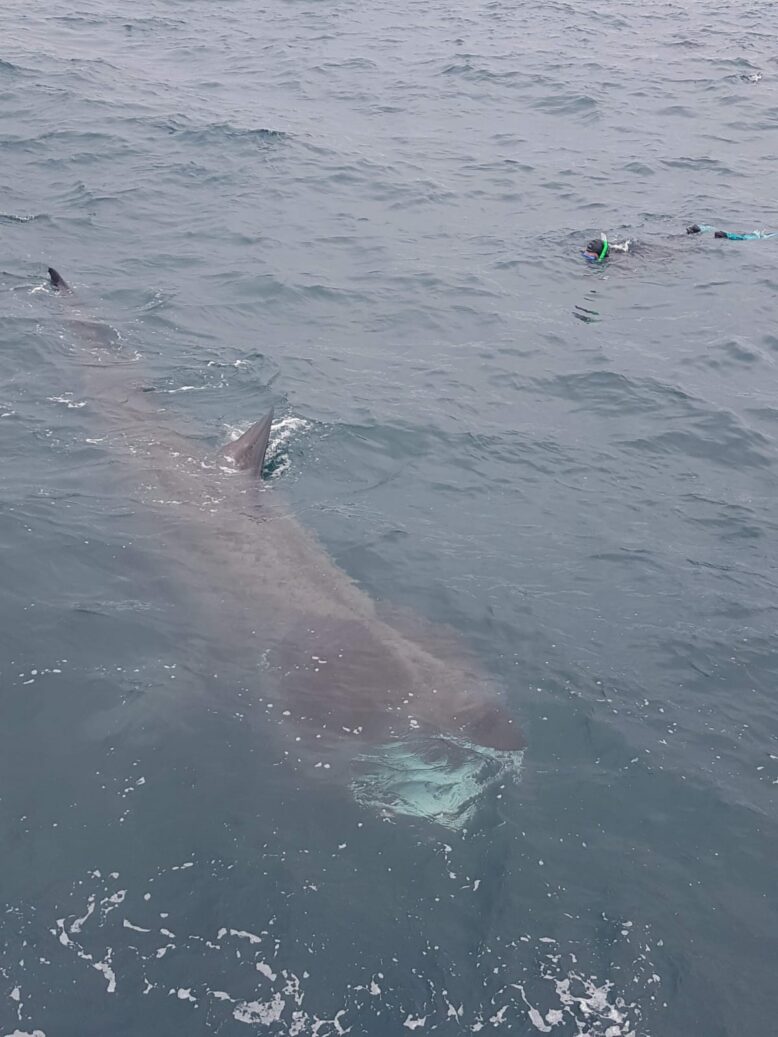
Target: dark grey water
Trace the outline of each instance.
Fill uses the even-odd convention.
[[[0,766],[0,1032],[66,1037],[112,1034],[370,1034],[497,1031],[598,1037],[763,1034],[775,1029],[778,744],[776,740],[777,241],[730,243],[681,233],[694,220],[737,230],[777,229],[778,58],[774,4],[637,2],[425,4],[141,0],[125,7],[83,0],[74,7],[10,0],[0,10],[2,333],[0,372],[2,611]],[[528,740],[521,781],[490,790],[464,832],[360,807],[343,787],[292,773],[277,752],[255,661],[226,641],[206,543],[188,540],[174,507],[148,507],[137,483],[157,474],[113,448],[123,413],[88,377],[61,300],[42,289],[50,262],[77,286],[99,337],[126,363],[126,401],[141,394],[203,452],[274,405],[281,420],[270,482],[369,594],[455,628],[502,685]],[[591,269],[577,248],[601,230],[638,239],[635,254]],[[260,597],[261,566],[244,581]]]

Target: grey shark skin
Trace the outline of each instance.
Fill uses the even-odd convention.
[[[382,608],[335,564],[315,538],[296,521],[275,489],[259,483],[272,427],[272,411],[209,462],[193,455],[192,441],[159,428],[166,415],[152,394],[128,391],[127,364],[89,334],[85,362],[100,416],[114,428],[108,438],[138,468],[146,493],[153,474],[153,507],[163,507],[170,534],[170,554],[194,580],[203,579],[210,604],[217,597],[218,610],[208,609],[221,639],[229,638],[260,665],[259,683],[272,708],[286,752],[299,758],[302,767],[328,766],[331,774],[344,776],[359,799],[394,811],[441,820],[435,804],[413,790],[433,776],[432,800],[446,799],[446,811],[456,819],[468,816],[487,775],[494,778],[519,769],[525,737],[502,704],[500,690],[469,655],[454,632]],[[52,287],[72,298],[68,285],[55,270],[50,270]],[[75,331],[94,326],[78,318],[71,322]]]

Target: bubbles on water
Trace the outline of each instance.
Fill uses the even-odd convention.
[[[596,977],[583,974],[575,967],[575,955],[552,954],[541,963],[541,977],[549,983],[548,989],[535,997],[535,1004],[528,999],[523,984],[514,984],[526,1006],[529,1022],[541,1033],[550,1033],[556,1030],[561,1034],[574,1033],[580,1037],[636,1037],[641,1014],[638,1002],[628,1002],[615,992],[615,985],[610,979],[602,982]],[[646,984],[654,983],[654,977],[649,977]]]
[[[0,221],[3,221],[11,223],[24,223],[33,221],[42,218],[41,214],[23,215],[8,213],[0,213]]]
[[[48,402],[58,403],[64,405],[69,409],[80,409],[86,407],[86,401],[77,401],[73,399],[73,394],[69,392],[64,393],[56,396],[47,397]]]
[[[462,982],[462,962],[449,961],[443,944],[433,946],[429,933],[419,933],[420,945],[431,951],[406,962],[400,950],[384,946],[382,970],[374,972],[366,961],[342,962],[342,986],[326,991],[317,982],[330,946],[330,932],[290,933],[269,908],[243,907],[252,918],[242,925],[234,905],[208,927],[191,927],[191,890],[201,882],[229,881],[233,865],[217,861],[187,860],[130,884],[117,872],[106,875],[96,868],[73,885],[70,910],[49,920],[13,907],[4,913],[0,932],[9,964],[0,971],[17,996],[18,1024],[32,1027],[60,1017],[67,1004],[65,990],[76,983],[80,999],[121,996],[121,1012],[155,1011],[155,1004],[173,997],[190,1016],[181,1025],[216,1034],[232,1021],[287,1037],[330,1037],[351,1032],[445,1031],[477,1033],[488,1030],[552,1033],[557,1037],[645,1037],[644,1010],[657,996],[660,980],[653,952],[661,946],[648,929],[629,920],[607,919],[613,934],[606,965],[591,942],[525,933],[508,943],[497,940],[479,951],[476,982]],[[328,891],[309,882],[293,896],[326,897]],[[443,852],[447,866],[457,867],[448,844]],[[23,949],[46,946],[47,959]],[[101,975],[93,984],[81,970]],[[45,926],[50,940],[43,939],[39,927]]]

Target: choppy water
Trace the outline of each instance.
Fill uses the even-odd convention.
[[[775,7],[767,2],[416,3],[218,2],[80,0],[75,8],[12,0],[0,9],[2,344],[0,355],[2,677],[0,743],[0,1032],[66,1037],[112,1034],[398,1034],[410,1031],[639,1035],[770,1033],[775,1027],[778,742],[776,738],[776,241],[729,243],[681,234],[694,219],[735,230],[778,229],[774,174],[778,109]],[[490,791],[464,833],[410,818],[385,819],[328,783],[297,779],[279,763],[253,675],[225,644],[206,592],[207,547],[191,552],[188,581],[167,560],[177,521],[145,513],[108,438],[99,396],[90,395],[60,300],[40,288],[49,262],[63,271],[128,360],[128,397],[141,385],[164,394],[170,422],[206,450],[274,404],[285,428],[273,459],[274,482],[343,568],[374,595],[456,628],[503,685],[528,741],[521,782]],[[636,253],[597,270],[582,263],[577,248],[601,230],[638,239]]]

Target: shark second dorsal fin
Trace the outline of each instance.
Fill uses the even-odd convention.
[[[233,460],[236,467],[240,469],[247,470],[260,477],[269,440],[272,424],[273,410],[254,424],[238,439],[224,448],[223,454]]]

